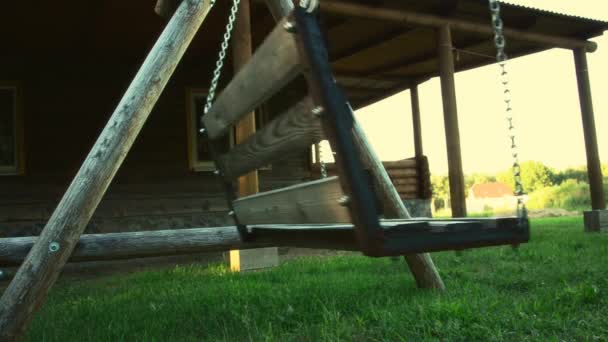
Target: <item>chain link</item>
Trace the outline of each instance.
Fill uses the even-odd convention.
[[[223,38],[223,42],[221,43],[221,47],[215,69],[214,69],[211,83],[209,89],[204,110],[204,114],[208,113],[212,106],[214,101],[218,84],[223,68],[232,33],[236,19],[236,15],[239,9],[240,0],[234,0],[231,8],[230,13]],[[205,128],[201,128],[200,133],[204,133]],[[216,1],[212,1],[212,5],[214,5]]]
[[[321,143],[319,143],[318,146],[318,152],[317,157],[320,165],[320,169],[321,177],[322,178],[324,179],[328,177],[327,167],[326,164],[323,159],[323,155]]]
[[[523,199],[524,191],[521,178],[521,166],[519,160],[519,156],[518,147],[516,141],[516,134],[513,113],[511,94],[509,86],[509,75],[507,69],[508,56],[505,51],[506,45],[506,39],[503,30],[504,25],[501,17],[500,4],[498,0],[488,0],[494,34],[494,42],[497,52],[496,59],[501,69],[501,82],[503,86],[503,94],[504,98],[506,119],[508,124],[508,135],[511,145],[511,153],[513,161],[513,174],[515,185],[515,194],[517,198],[517,214],[519,218],[527,218],[527,210]]]

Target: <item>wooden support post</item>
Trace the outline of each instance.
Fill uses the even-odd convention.
[[[603,179],[600,162],[592,98],[586,51],[583,49],[573,49],[575,62],[578,88],[586,150],[588,175],[591,193],[592,207],[593,210],[602,210],[606,209],[606,202],[603,187]]]
[[[232,41],[233,57],[233,64],[235,74],[245,66],[251,60],[252,54],[252,47],[250,5],[250,0],[241,0],[235,24]],[[233,271],[238,271],[276,266],[278,265],[278,249],[274,247],[257,250],[234,250],[230,251],[230,266]],[[255,134],[256,130],[255,112],[251,112],[242,117],[236,126],[236,143],[241,144]],[[255,170],[243,176],[238,178],[238,191],[240,197],[252,195],[259,192],[259,178],[258,171]]]
[[[452,213],[452,217],[467,217],[466,207],[465,187],[461,153],[456,96],[454,73],[454,60],[450,27],[446,25],[438,29],[438,44],[439,64],[443,104],[449,175],[450,192]]]
[[[355,119],[354,121],[353,133],[364,163],[372,169],[372,174],[377,182],[381,187],[384,197],[387,201],[386,206],[397,214],[397,218],[409,218],[409,214],[400,198],[380,160],[377,156],[369,143],[363,130]],[[444,290],[445,286],[429,254],[411,254],[405,256],[406,260],[413,275],[419,287],[424,288],[440,290]],[[293,8],[293,4],[292,0],[265,0],[273,15],[277,20],[289,14]]]
[[[593,232],[606,231],[608,227],[608,212],[606,209],[606,201],[603,186],[603,178],[600,161],[591,91],[586,51],[581,48],[573,50],[575,63],[583,127],[586,150],[588,175],[592,207],[593,210],[584,212],[584,223],[586,232]]]
[[[143,125],[188,46],[211,8],[209,1],[195,0],[184,0],[163,32],[142,66],[98,139],[20,269],[0,300],[0,341],[9,341],[21,339],[36,310],[41,306],[49,290],[56,280],[62,268],[70,256],[81,235],[110,183],[131,147]]]
[[[413,85],[410,89],[412,113],[413,127],[415,153],[416,161],[423,157],[422,131],[421,125],[420,108],[419,100],[418,85]]]

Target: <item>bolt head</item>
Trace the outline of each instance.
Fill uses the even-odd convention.
[[[59,251],[60,249],[60,244],[57,242],[53,242],[49,244],[49,250],[51,253],[55,253]]]
[[[323,114],[324,112],[324,108],[322,106],[318,106],[312,109],[312,113],[316,116],[319,116]]]
[[[348,206],[350,203],[350,197],[345,195],[338,200],[338,203],[342,206]]]
[[[287,32],[294,33],[296,30],[296,25],[289,21],[286,21],[283,26],[283,27]]]

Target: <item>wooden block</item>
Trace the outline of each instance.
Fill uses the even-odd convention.
[[[231,270],[236,272],[241,271],[253,270],[274,267],[279,265],[278,247],[269,247],[271,248],[266,248],[246,250],[230,250],[230,264]]]
[[[608,210],[595,210],[591,211],[584,211],[584,224],[586,232],[608,232]]]

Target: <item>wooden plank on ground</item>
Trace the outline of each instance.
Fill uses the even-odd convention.
[[[328,178],[255,195],[236,200],[233,204],[236,215],[240,223],[247,225],[258,224],[305,224],[328,223],[350,223],[351,219],[348,209],[339,203],[343,193],[337,176]]]
[[[203,117],[204,125],[210,138],[215,139],[225,134],[231,126],[237,122],[243,116],[252,111],[295,78],[300,71],[299,56],[294,35],[284,28],[286,20],[280,22],[257,50],[248,64],[240,70],[219,96],[208,114]]]
[[[307,97],[274,120],[248,139],[235,147],[229,152],[219,158],[220,168],[226,177],[232,179],[294,153],[301,153],[314,144],[322,140],[324,135],[322,130],[320,118],[312,112],[314,105],[311,98]]]

